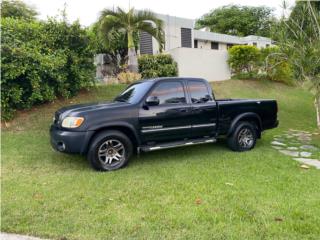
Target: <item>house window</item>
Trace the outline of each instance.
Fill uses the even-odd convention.
[[[185,47],[190,48],[192,47],[192,42],[191,29],[189,28],[181,28],[181,47]]]
[[[219,43],[217,42],[211,42],[211,49],[214,49],[218,50],[219,48]]]
[[[253,42],[253,46],[257,46],[257,43],[255,42]]]
[[[228,49],[234,46],[233,44],[227,44],[227,49]]]
[[[152,37],[149,33],[142,31],[140,33],[140,54],[153,54]]]
[[[194,48],[198,48],[198,40],[194,40]]]

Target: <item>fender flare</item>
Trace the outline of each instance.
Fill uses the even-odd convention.
[[[94,131],[95,133],[101,130],[109,128],[125,128],[129,130],[133,135],[135,141],[138,146],[140,145],[140,139],[136,130],[133,125],[130,124],[126,122],[118,121],[116,122],[111,122],[104,124],[99,125],[93,128],[89,129],[89,131]]]
[[[259,115],[253,112],[246,112],[248,113],[243,113],[235,117],[232,121],[230,127],[228,131],[227,136],[230,136],[234,130],[238,122],[245,118],[249,118],[257,120],[258,124],[258,127],[261,132],[262,128],[262,123],[261,119]]]

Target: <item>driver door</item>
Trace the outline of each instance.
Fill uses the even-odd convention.
[[[154,142],[165,142],[177,140],[182,140],[191,136],[191,126],[190,121],[192,116],[190,104],[187,104],[185,85],[183,81],[169,80],[171,81],[162,81],[156,84],[149,94],[146,99],[152,99],[153,103],[154,104],[146,103],[139,109],[139,115],[140,133],[142,137],[143,143]]]

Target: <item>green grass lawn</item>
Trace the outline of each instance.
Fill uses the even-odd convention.
[[[55,110],[68,104],[111,99],[126,86],[100,86],[67,101],[58,100],[54,103],[38,107],[30,111],[20,112],[14,121],[10,122],[2,132],[2,192],[1,231],[20,233],[55,239],[320,239],[320,171],[313,168],[307,170],[299,168],[299,163],[271,148],[270,144],[273,136],[291,128],[301,130],[315,131],[316,127],[312,95],[298,88],[267,82],[231,80],[212,84],[217,97],[248,98],[274,98],[278,100],[280,124],[279,128],[265,132],[253,151],[241,153],[231,152],[223,141],[213,144],[195,146],[145,153],[133,158],[127,167],[118,171],[102,173],[96,172],[91,169],[85,157],[54,152],[50,147],[48,130]]]

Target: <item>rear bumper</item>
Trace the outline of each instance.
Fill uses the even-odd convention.
[[[62,130],[52,125],[50,128],[50,139],[52,147],[56,150],[60,152],[71,153],[79,153],[81,154],[86,153],[89,142],[94,132],[93,131],[79,132],[68,131]]]

